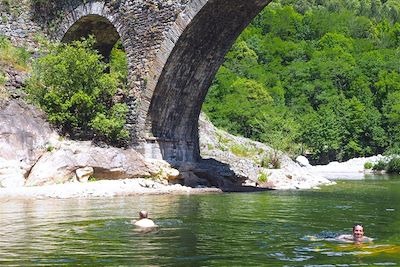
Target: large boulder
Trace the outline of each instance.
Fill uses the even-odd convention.
[[[303,167],[307,167],[310,166],[309,160],[304,156],[302,155],[298,155],[300,156],[296,157],[296,161],[299,165]]]
[[[110,179],[133,178],[144,177],[167,178],[170,173],[176,175],[168,163],[159,161],[146,161],[144,157],[133,149],[125,149],[112,147],[104,148],[94,146],[89,142],[84,142],[64,141],[59,149],[51,152],[46,152],[33,167],[29,175],[25,184],[27,186],[35,186],[61,183],[72,180],[77,180],[76,171],[86,167],[92,168],[93,172],[92,176],[97,179]]]

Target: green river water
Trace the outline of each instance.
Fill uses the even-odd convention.
[[[320,190],[294,191],[273,191],[253,193],[234,193],[180,196],[162,195],[96,199],[86,199],[0,200],[0,266],[400,266],[400,176],[369,176],[365,180],[351,181],[338,181],[337,185],[325,187]],[[357,245],[330,241],[322,238],[343,233],[350,233],[353,222],[364,223],[366,235],[375,239],[373,243]],[[147,233],[139,232],[129,222],[142,209],[146,209],[160,227],[155,231]]]

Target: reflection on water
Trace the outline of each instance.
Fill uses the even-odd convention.
[[[190,196],[139,196],[122,198],[61,200],[57,199],[33,200],[0,200],[0,265],[31,266],[52,266],[59,265],[102,266],[106,265],[123,266],[143,265],[148,266],[225,266],[229,265],[272,266],[400,266],[400,177],[374,179],[370,177],[363,181],[339,181],[338,185],[324,188],[317,191],[279,191],[255,193]],[[329,236],[351,232],[351,225],[356,222],[363,222],[367,236],[374,238],[374,243],[357,245],[340,243],[329,240]],[[137,217],[137,211],[146,209],[160,227],[155,231],[145,233],[138,231],[130,224],[130,220]]]

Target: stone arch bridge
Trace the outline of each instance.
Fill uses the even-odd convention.
[[[132,134],[132,145],[147,157],[162,158],[171,161],[195,161],[199,159],[198,120],[202,105],[209,87],[216,72],[223,61],[224,56],[238,36],[249,23],[271,0],[123,0],[89,1],[76,0],[62,1],[53,1],[53,9],[47,12],[58,15],[49,16],[44,20],[50,34],[54,39],[66,42],[91,34],[96,36],[98,50],[107,58],[116,41],[120,38],[127,55],[129,72],[128,79],[129,94],[127,101],[130,111],[127,125]]]

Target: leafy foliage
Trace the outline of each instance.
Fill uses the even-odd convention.
[[[258,177],[258,181],[262,183],[264,183],[268,181],[268,174],[267,174],[263,172],[261,172]]]
[[[88,39],[67,44],[49,46],[49,51],[47,55],[38,59],[34,66],[33,74],[28,83],[27,90],[31,98],[35,102],[47,113],[49,121],[59,127],[64,133],[68,133],[75,137],[88,138],[95,136],[99,139],[105,139],[112,143],[117,144],[122,142],[128,138],[128,131],[124,129],[125,119],[128,109],[126,105],[121,103],[116,104],[112,102],[112,97],[116,92],[121,83],[121,74],[117,72],[107,73],[108,64],[104,63],[100,54],[93,49],[94,39],[89,37]]]
[[[373,163],[371,162],[366,162],[364,165],[364,169],[372,169],[373,167]]]
[[[400,31],[400,9],[397,1],[368,1],[360,0],[349,1],[282,0],[273,2],[260,13],[241,35],[226,56],[224,63],[218,72],[204,104],[203,109],[215,124],[233,133],[268,143],[277,148],[285,150],[293,155],[301,153],[311,153],[314,159],[321,163],[333,160],[345,160],[353,157],[364,156],[390,151],[400,147],[400,63],[399,59]]]
[[[381,160],[379,160],[372,168],[373,170],[380,171],[385,170],[387,167],[387,163],[385,161]]]
[[[29,65],[31,57],[31,53],[24,48],[20,47],[15,47],[12,45],[10,40],[6,37],[2,35],[0,35],[0,65],[5,64],[17,69],[18,70],[26,71],[29,70]]]
[[[394,173],[399,174],[400,172],[400,158],[398,157],[393,157],[389,162],[387,166],[387,169],[388,173]]]

